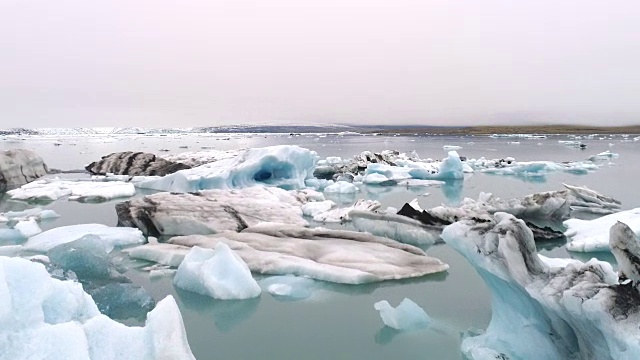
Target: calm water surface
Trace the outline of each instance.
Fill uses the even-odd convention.
[[[266,293],[257,299],[242,301],[221,301],[174,289],[171,277],[150,280],[147,273],[139,269],[150,264],[121,257],[131,268],[127,274],[134,282],[143,286],[158,300],[172,293],[181,308],[191,348],[197,359],[461,359],[459,347],[462,334],[471,329],[485,329],[491,318],[490,293],[472,267],[460,255],[443,244],[427,249],[428,253],[451,265],[448,272],[410,280],[355,286],[319,283],[318,290],[308,300],[283,302]],[[568,140],[564,135],[545,139],[520,139],[518,145],[509,143],[518,139],[498,139],[479,137],[359,136],[309,135],[294,136],[270,134],[250,135],[119,136],[112,138],[96,137],[0,138],[0,149],[31,148],[38,152],[51,168],[67,170],[80,169],[86,164],[112,152],[130,150],[159,153],[161,148],[173,153],[210,147],[223,150],[285,144],[298,145],[317,151],[321,157],[332,156],[350,157],[365,150],[395,149],[405,152],[415,151],[423,158],[444,158],[443,145],[461,145],[460,156],[495,158],[511,156],[519,160],[576,161],[609,149],[621,156],[592,174],[582,175],[552,173],[543,180],[527,181],[517,178],[476,173],[467,176],[463,181],[442,186],[418,189],[363,187],[358,197],[378,199],[385,206],[399,206],[428,191],[430,196],[418,197],[422,208],[455,203],[464,197],[476,198],[480,192],[491,192],[502,198],[522,196],[535,192],[561,189],[563,183],[586,186],[621,200],[625,209],[640,206],[640,194],[635,187],[640,174],[636,161],[640,156],[640,142],[627,141],[620,136],[599,140],[581,140],[589,146],[582,150],[558,144],[558,140]],[[405,297],[412,299],[434,319],[434,329],[408,333],[397,333],[385,328],[373,304],[380,300],[388,300],[394,307]],[[62,217],[42,224],[44,229],[72,224],[91,223],[116,224],[115,201],[101,204],[83,204],[61,200],[45,206],[58,212]],[[567,253],[562,244],[545,244],[538,247],[546,256],[567,257],[577,255]],[[34,206],[0,199],[0,211],[18,210]],[[583,260],[592,256],[610,260],[607,254],[576,256]],[[64,174],[72,178],[86,175]]]

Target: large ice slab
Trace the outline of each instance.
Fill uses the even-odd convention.
[[[61,281],[50,277],[43,265],[19,258],[0,257],[0,338],[1,358],[6,359],[188,359],[194,359],[188,344],[182,319],[175,300],[170,296],[159,302],[157,306],[149,313],[144,327],[128,327],[101,315],[91,297],[84,292],[80,284],[70,281]]]
[[[374,308],[379,311],[381,317],[385,325],[394,329],[404,331],[423,329],[429,327],[431,319],[424,310],[411,300],[406,297],[397,307],[393,307],[385,300],[374,303]]]
[[[610,251],[609,244],[609,228],[619,221],[623,222],[629,226],[636,234],[640,234],[640,208],[628,210],[608,215],[592,220],[570,219],[563,222],[566,228],[565,235],[570,242],[566,246],[567,250],[578,252],[587,252]]]
[[[640,320],[640,296],[635,282],[621,282],[609,263],[593,259],[586,263],[575,261],[550,268],[537,255],[533,235],[523,221],[505,213],[496,213],[492,221],[463,220],[446,227],[442,235],[443,239],[466,258],[476,269],[492,292],[492,318],[485,334],[463,339],[462,346],[463,354],[471,359],[492,359],[499,358],[522,359],[633,359],[640,351],[640,332],[637,327]],[[622,274],[634,280],[639,257],[637,240],[632,231],[622,223],[617,223],[611,230],[612,246],[622,251],[614,253]]]
[[[263,221],[272,222],[280,222],[306,226],[307,222],[302,217],[302,211],[300,207],[305,199],[305,195],[300,195],[277,188],[260,186],[253,187],[238,189],[210,190],[194,193],[159,193],[135,199],[116,205],[119,225],[137,227],[146,234],[152,236],[173,235],[211,234],[229,230],[234,231],[240,231],[245,228]]]
[[[566,190],[544,192],[528,195],[523,198],[505,199],[498,198],[489,193],[481,193],[477,200],[466,198],[458,208],[447,207],[438,207],[427,210],[431,215],[452,223],[462,218],[481,217],[498,212],[506,212],[523,219],[541,219],[553,221],[561,221],[581,214],[604,215],[620,211],[621,205],[619,201],[601,194],[585,187],[580,187],[563,184]]]
[[[225,243],[218,242],[213,250],[194,246],[186,256],[178,268],[174,278],[174,284],[178,287],[218,299],[226,300],[255,298],[261,294],[261,288],[253,278],[249,269],[242,259],[235,254]]]
[[[10,188],[28,183],[38,178],[47,174],[48,169],[42,158],[38,154],[31,150],[23,149],[12,149],[10,150],[0,151],[0,192],[5,191]]]
[[[136,191],[134,185],[131,183],[120,181],[74,181],[62,180],[57,179],[43,179],[37,180],[13,190],[7,191],[11,198],[15,200],[36,201],[53,201],[65,196],[69,196],[69,200],[74,200],[88,202],[94,202],[107,201],[111,199],[134,196]]]
[[[218,189],[241,188],[256,185],[262,185],[275,186],[287,189],[297,189],[305,187],[305,179],[312,178],[317,156],[315,152],[295,146],[281,145],[269,147],[250,149],[233,158],[221,160],[178,172],[156,179],[151,179],[137,183],[138,187],[164,191],[183,192],[192,192],[209,189]]]
[[[174,265],[189,247],[198,246],[205,248],[214,248],[220,241],[226,244],[239,256],[243,259],[252,272],[274,275],[298,275],[331,282],[354,284],[415,277],[447,270],[449,266],[439,260],[428,256],[418,248],[368,234],[350,231],[317,228],[311,229],[299,226],[273,223],[264,223],[248,228],[239,233],[229,232],[209,236],[195,235],[173,238],[168,241],[172,244],[150,244],[127,250],[131,257],[160,262],[165,261],[167,265]]]
[[[110,252],[114,246],[123,246],[144,243],[145,239],[140,230],[131,228],[111,227],[100,224],[80,224],[60,227],[48,230],[32,237],[23,245],[26,250],[41,252],[46,252],[58,245],[71,242],[79,239],[87,235],[92,235],[97,236]]]
[[[156,155],[149,153],[127,151],[114,153],[104,156],[98,161],[92,162],[84,168],[93,175],[105,175],[110,174],[136,176],[164,176],[180,170],[192,168],[182,163],[174,162],[158,157]]]

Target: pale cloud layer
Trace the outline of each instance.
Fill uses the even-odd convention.
[[[294,0],[106,0],[2,0],[0,4],[0,127],[34,126],[184,126],[249,123],[370,123],[443,125],[454,124],[556,122],[623,124],[640,122],[640,5],[637,1],[567,0],[330,0],[316,1]]]

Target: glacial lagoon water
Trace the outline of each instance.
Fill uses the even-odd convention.
[[[355,286],[320,283],[309,299],[298,301],[282,301],[266,293],[256,299],[240,301],[222,301],[175,289],[169,276],[151,279],[141,268],[150,263],[131,260],[124,255],[116,255],[129,269],[126,275],[149,291],[157,301],[169,294],[174,295],[181,310],[192,351],[198,359],[460,359],[460,341],[465,332],[485,329],[491,318],[490,293],[473,268],[455,251],[443,244],[427,248],[427,253],[451,265],[447,272],[416,279]],[[622,201],[624,210],[640,206],[640,193],[635,188],[640,172],[636,159],[640,158],[640,143],[620,136],[581,140],[588,147],[584,150],[563,145],[558,140],[569,140],[568,136],[551,136],[545,139],[529,139],[476,137],[379,136],[346,136],[307,134],[292,136],[280,134],[230,134],[208,135],[185,134],[162,136],[30,137],[20,138],[8,137],[0,140],[0,149],[29,148],[39,153],[50,167],[63,170],[82,169],[84,165],[112,152],[129,150],[174,153],[200,150],[205,147],[223,150],[284,144],[301,146],[317,151],[320,157],[333,156],[350,157],[365,150],[378,151],[389,149],[416,153],[423,158],[441,158],[445,156],[444,145],[460,145],[460,156],[495,158],[513,157],[519,160],[575,161],[608,150],[620,155],[591,174],[581,175],[557,172],[542,178],[522,178],[478,173],[468,174],[464,180],[437,187],[415,188],[362,186],[356,197],[377,199],[385,206],[399,207],[417,197],[422,208],[455,203],[464,197],[476,198],[480,192],[491,192],[502,198],[517,197],[536,192],[561,189],[563,183],[586,186]],[[438,326],[414,332],[400,333],[384,326],[373,304],[386,299],[395,307],[405,297],[410,298],[425,310]],[[62,217],[42,223],[42,229],[81,223],[101,223],[114,226],[117,221],[114,206],[118,201],[96,204],[77,203],[63,199],[44,206],[58,212]],[[539,253],[552,257],[576,257],[582,260],[594,256],[612,262],[609,254],[569,254],[560,243],[539,245]],[[25,209],[34,206],[4,198],[0,202],[0,212]],[[63,174],[57,176],[74,178],[87,176],[80,174]],[[139,324],[141,319],[128,319],[127,324]]]

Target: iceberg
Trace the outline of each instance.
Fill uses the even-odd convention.
[[[629,227],[618,221],[610,230],[611,247],[617,250],[613,252],[620,267],[620,274],[632,281],[621,282],[609,263],[592,259],[586,263],[572,261],[563,266],[548,267],[537,255],[533,235],[523,221],[505,213],[496,213],[491,221],[485,222],[470,220],[460,221],[445,228],[442,234],[443,239],[466,258],[475,268],[492,292],[492,319],[484,335],[464,338],[461,346],[464,355],[470,359],[492,359],[499,358],[522,359],[633,359],[640,351],[640,332],[637,327],[640,317],[640,297],[635,281],[639,257],[637,239]]]
[[[160,178],[146,180],[135,184],[139,187],[163,191],[182,192],[193,192],[201,190],[242,188],[257,185],[263,185],[280,187],[288,190],[304,188],[306,179],[313,179],[313,173],[317,159],[317,154],[313,151],[295,146],[281,145],[269,147],[250,149],[233,158],[225,159],[209,163],[190,169],[182,170]]]
[[[21,211],[9,211],[4,213],[0,213],[0,222],[19,221],[23,221],[33,219],[39,221],[46,219],[50,219],[60,217],[55,211],[47,209],[43,209],[39,207],[35,207]]]
[[[374,308],[379,311],[380,315],[385,325],[394,329],[404,331],[423,329],[429,327],[431,320],[424,310],[411,300],[406,297],[395,309],[385,300],[374,303]]]
[[[563,222],[563,224],[567,229],[564,234],[570,242],[566,246],[567,250],[577,252],[589,252],[610,251],[609,244],[609,228],[619,221],[623,222],[629,226],[636,234],[640,234],[640,208],[628,210],[608,215],[592,220],[570,219]]]
[[[242,258],[252,272],[273,275],[297,275],[325,281],[348,284],[357,284],[422,276],[447,270],[449,266],[437,259],[429,257],[419,248],[369,234],[351,231],[316,228],[311,229],[293,225],[273,223],[262,223],[246,229],[239,233],[229,232],[213,235],[195,235],[175,237],[169,240],[169,244],[149,244],[126,250],[131,257],[174,266],[192,246],[213,249],[219,241],[227,244],[238,256]]]
[[[73,225],[60,227],[45,231],[28,239],[24,246],[25,250],[40,252],[46,252],[59,245],[77,240],[87,235],[93,235],[98,237],[108,250],[109,253],[115,246],[124,246],[144,243],[146,241],[140,230],[131,228],[111,227],[100,224],[83,224],[79,225]]]
[[[182,163],[172,162],[149,153],[127,151],[114,153],[104,156],[98,161],[89,164],[85,168],[90,174],[97,175],[105,175],[109,174],[135,176],[164,176],[180,170],[192,168]]]
[[[242,259],[235,254],[225,243],[218,242],[213,250],[194,246],[187,254],[178,268],[174,278],[174,284],[178,287],[218,299],[227,300],[239,300],[253,298],[259,296],[261,292],[261,288],[253,278],[249,269]]]
[[[358,192],[358,188],[354,185],[351,183],[344,181],[339,181],[335,183],[324,188],[324,192],[327,193],[350,194]]]
[[[38,154],[31,150],[23,149],[13,149],[0,151],[0,192],[4,192],[8,189],[28,183],[48,173],[48,169],[42,158]]]
[[[170,296],[164,299],[149,313],[144,327],[129,327],[116,322],[101,314],[90,296],[84,292],[80,284],[70,281],[63,281],[51,278],[42,264],[29,261],[24,259],[0,257],[0,347],[2,351],[1,358],[6,359],[185,359],[194,359],[188,344],[182,319],[175,300]]]
[[[133,184],[127,182],[117,181],[72,181],[62,180],[57,179],[43,179],[37,180],[13,190],[7,192],[10,197],[15,200],[34,201],[54,201],[62,197],[69,196],[69,200],[74,200],[84,202],[97,202],[106,201],[117,198],[128,197],[134,196],[136,191]]]
[[[273,187],[255,186],[247,188],[237,189],[209,190],[193,193],[159,193],[127,201],[116,205],[119,226],[137,227],[145,234],[151,236],[174,235],[211,234],[226,231],[240,231],[249,226],[262,222],[282,222],[300,225],[306,225],[301,208],[309,193],[300,194]]]

